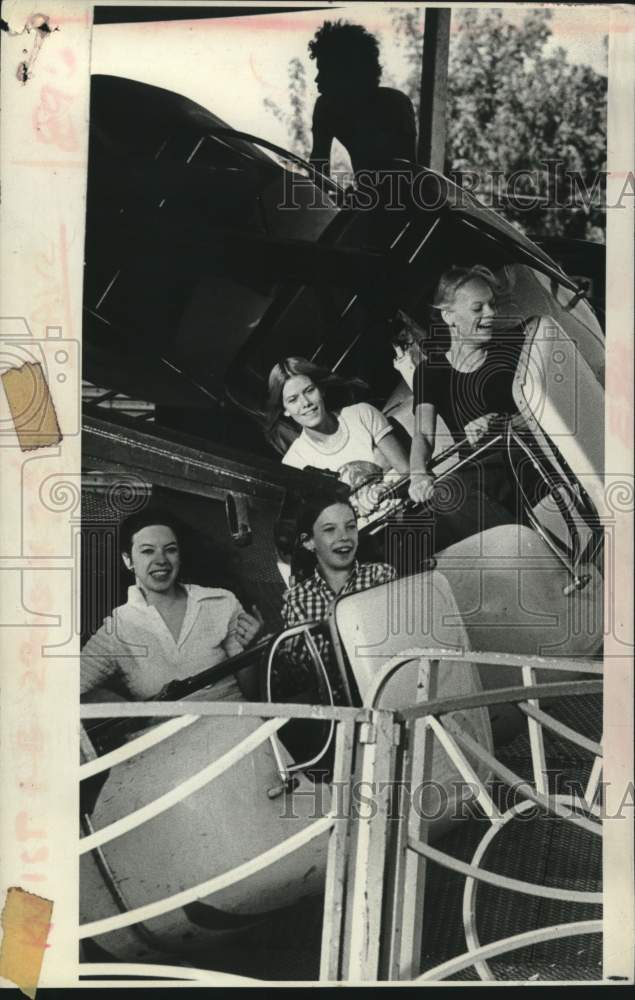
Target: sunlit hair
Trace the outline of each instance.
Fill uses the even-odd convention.
[[[503,291],[503,287],[492,271],[481,265],[475,265],[470,267],[451,267],[443,273],[439,281],[432,304],[434,308],[440,310],[453,307],[458,290],[471,280],[477,279],[484,281],[491,289],[496,297]]]
[[[270,435],[278,422],[282,421],[284,411],[283,396],[284,386],[288,380],[295,376],[302,375],[309,377],[322,393],[327,406],[333,401],[329,398],[333,389],[355,388],[359,390],[366,388],[365,383],[359,379],[344,379],[335,375],[325,368],[305,358],[297,356],[292,356],[279,361],[271,370],[268,381],[267,414],[267,428]],[[295,426],[295,421],[289,421]]]
[[[317,564],[317,560],[315,554],[305,548],[304,542],[312,537],[315,524],[322,512],[330,507],[342,505],[349,508],[353,517],[357,520],[355,512],[350,502],[345,499],[335,499],[331,497],[320,496],[304,499],[298,511],[295,528],[294,548],[291,563],[291,567],[294,580],[298,582],[309,577],[313,572]]]
[[[308,43],[310,58],[318,60],[321,70],[335,67],[348,70],[353,80],[363,77],[370,88],[378,85],[383,71],[379,59],[379,46],[376,38],[362,26],[339,20],[333,22],[327,20],[315,34],[313,40]]]

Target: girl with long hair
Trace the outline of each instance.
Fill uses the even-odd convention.
[[[282,422],[300,429],[300,433],[288,448],[282,459],[283,463],[301,469],[308,466],[338,473],[351,463],[372,463],[379,471],[402,474],[409,470],[408,457],[387,418],[370,403],[360,402],[334,410],[329,405],[332,390],[347,383],[305,358],[289,357],[275,365],[270,374],[268,402],[270,432]]]

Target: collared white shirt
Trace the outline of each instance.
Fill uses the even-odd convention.
[[[230,626],[243,608],[231,591],[183,584],[188,600],[178,640],[174,639],[168,627],[156,608],[148,604],[141,590],[136,586],[129,587],[127,603],[115,609],[84,647],[81,656],[81,695],[99,688],[107,688],[133,700],[151,700],[171,681],[192,676],[228,658],[224,645]],[[229,677],[215,685],[214,694],[224,699],[241,696],[235,678]]]

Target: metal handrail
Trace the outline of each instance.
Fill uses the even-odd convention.
[[[414,707],[401,709],[395,713],[398,718],[403,720],[421,718],[427,715],[440,715],[456,711],[524,701],[529,698],[535,699],[543,697],[551,698],[579,696],[602,693],[603,687],[602,681],[574,681],[536,684],[530,687],[523,686],[494,689],[469,695],[440,698]]]
[[[109,718],[133,718],[172,717],[186,715],[228,717],[306,719],[328,721],[332,719],[342,722],[369,722],[372,714],[370,709],[362,707],[329,706],[283,703],[237,702],[211,702],[189,700],[176,702],[149,701],[141,702],[103,702],[85,703],[80,706],[80,717],[84,719]]]
[[[269,701],[271,697],[271,677],[275,654],[282,643],[293,637],[304,636],[314,666],[322,677],[326,685],[329,697],[329,705],[334,706],[332,690],[326,669],[310,629],[323,624],[318,621],[306,623],[288,628],[275,638],[269,650],[266,672],[266,693]],[[335,722],[331,719],[328,735],[319,751],[309,760],[291,765],[284,764],[276,736],[272,734],[270,741],[276,764],[282,784],[282,789],[286,787],[293,773],[304,770],[318,763],[327,752],[334,735]]]
[[[542,898],[566,901],[576,903],[602,905],[603,896],[601,892],[590,892],[555,888],[512,878],[462,861],[419,840],[411,839],[407,843],[410,849],[450,870],[475,880],[506,890]]]
[[[429,467],[431,471],[469,446],[472,450],[466,455],[450,468],[435,478],[435,483],[442,483],[447,475],[455,475],[487,451],[503,441],[503,433],[497,433],[475,448],[469,442],[467,438],[463,438],[432,458]],[[409,472],[394,483],[381,493],[381,502],[392,499],[397,499],[411,479]],[[395,511],[391,510],[368,525],[368,534],[374,534],[382,528],[386,522],[393,519]],[[411,506],[425,508],[434,505],[434,494],[422,503],[415,503],[409,500],[405,501]],[[365,484],[361,484],[357,489],[361,489]]]
[[[529,667],[542,670],[603,675],[603,666],[601,662],[588,660],[582,661],[571,658],[544,657],[533,655],[513,654],[434,647],[415,647],[398,654],[387,662],[375,678],[368,700],[371,707],[378,708],[377,700],[387,682],[403,665],[416,659],[439,660],[451,660],[455,663],[469,667],[476,664],[488,668],[504,666],[522,669]],[[451,703],[452,698],[458,699],[487,697],[491,694],[495,696],[495,701],[500,702],[500,693],[523,692],[527,698],[531,696],[527,685],[522,688],[491,689],[490,691],[468,696],[451,696],[442,700],[443,705]],[[404,707],[400,712],[403,718],[416,717],[417,713],[414,709]],[[426,714],[438,714],[428,707],[434,703],[428,703]],[[525,700],[514,696],[511,700]],[[557,685],[551,684],[550,689],[555,689]]]
[[[520,780],[469,737],[452,718],[439,720],[437,716],[508,700],[523,704],[542,696],[577,695],[601,690],[601,680],[533,684],[533,670],[602,674],[602,665],[596,661],[428,648],[407,651],[384,666],[371,703],[375,705],[388,677],[415,658],[466,664],[507,665],[523,670],[524,685],[513,688],[502,688],[467,696],[454,696],[389,711],[365,708],[226,702],[147,702],[81,705],[82,718],[114,717],[221,717],[270,719],[248,737],[213,764],[172,791],[85,839],[84,850],[99,849],[97,842],[104,843],[151,818],[194,790],[215,776],[215,769],[230,767],[227,757],[241,758],[256,747],[246,748],[247,741],[268,739],[267,726],[277,728],[290,718],[318,719],[343,724],[337,728],[340,751],[347,741],[348,755],[338,757],[338,780],[352,780],[354,759],[361,753],[369,778],[391,777],[389,745],[399,745],[395,730],[415,726],[423,715],[423,725],[448,744],[451,759],[466,781],[475,771],[467,758],[478,761],[504,780]],[[347,833],[351,818],[332,811],[258,856],[195,886],[124,913],[87,923],[80,928],[80,938],[94,937],[158,917],[241,882],[322,836],[329,834],[329,884],[342,881],[342,893],[360,901],[361,912],[344,912],[342,919],[352,922],[357,950],[367,947],[367,917],[382,891],[383,867],[379,852],[376,862],[370,862],[385,831],[371,829],[374,819],[358,818],[363,827],[356,839]],[[570,899],[576,902],[597,902],[598,893],[565,894],[565,890],[549,889],[507,877],[504,886],[500,878],[473,863],[461,869],[461,874],[478,882],[496,880],[497,885],[533,895]],[[451,961],[481,967],[488,958],[535,940],[539,931],[476,948]],[[551,796],[538,793],[528,781],[523,789],[527,799],[596,835],[600,830],[599,824],[565,810]],[[323,969],[337,969],[343,940],[340,923],[328,913],[323,942]],[[494,830],[506,821],[489,797],[484,784],[476,777],[481,802]],[[549,938],[601,930],[601,921],[566,926],[548,934]],[[463,864],[445,856],[437,858],[427,846],[420,853],[451,868]],[[446,962],[419,978],[428,980],[448,974]],[[416,836],[408,836],[405,845],[411,854],[421,846]],[[170,722],[159,727],[168,739],[176,729]],[[135,755],[127,750],[147,737],[148,733],[126,747],[122,760]],[[286,637],[306,631],[306,625],[287,630]],[[542,713],[530,705],[537,724],[543,725]],[[115,751],[101,758],[116,764]],[[96,774],[98,761],[89,762]],[[363,902],[368,881],[368,904]],[[373,936],[372,949],[379,948]]]
[[[404,923],[425,904],[421,896],[426,870],[406,868],[399,852],[423,865],[426,858],[467,877],[463,913],[468,952],[412,980],[418,982],[444,978],[472,965],[483,980],[494,979],[485,959],[531,942],[575,933],[570,925],[542,937],[543,931],[532,932],[481,946],[475,932],[473,905],[476,887],[482,882],[536,897],[559,899],[573,903],[599,904],[603,899],[602,892],[582,892],[544,886],[481,869],[479,864],[487,846],[514,814],[536,806],[595,837],[602,838],[601,812],[594,804],[601,764],[602,746],[553,719],[539,708],[536,698],[602,692],[600,680],[536,684],[536,669],[602,674],[602,666],[599,662],[505,654],[423,648],[406,651],[387,663],[374,686],[371,702],[375,707],[388,679],[402,667],[418,659],[425,660],[432,675],[441,669],[443,660],[468,666],[476,662],[494,667],[502,663],[522,670],[523,686],[486,691],[481,695],[438,698],[399,710],[393,709],[393,718],[406,722],[404,770],[397,772],[396,779],[404,778],[408,787],[413,778],[406,762],[415,759],[416,747],[423,748],[423,758],[417,757],[419,773],[426,775],[425,762],[433,751],[433,740],[438,741],[462,779],[474,789],[475,799],[490,823],[470,864],[427,845],[425,828],[418,834],[411,801],[405,816],[398,815],[399,828],[393,839],[396,853],[393,863],[401,873],[389,883],[389,933],[397,933],[397,949],[390,952],[387,978],[395,978],[408,968],[407,977],[419,971],[421,942],[415,930],[402,954],[400,950]],[[529,718],[527,722],[539,732],[530,742],[534,779],[523,779],[502,763],[467,732],[455,712],[502,702],[516,702]],[[581,800],[552,794],[541,778],[544,765],[543,726],[597,755],[587,790]],[[501,814],[476,769],[477,765],[522,793],[524,801]],[[602,931],[600,920],[588,928]]]

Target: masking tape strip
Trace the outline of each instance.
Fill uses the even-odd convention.
[[[26,451],[57,444],[61,441],[62,436],[46,378],[39,363],[26,362],[19,368],[12,368],[2,373],[2,379],[12,416],[14,426],[21,450]]]
[[[21,991],[31,998],[35,998],[47,940],[53,906],[53,902],[17,887],[12,887],[8,889],[0,921],[4,932],[0,952],[0,975],[16,984]]]

